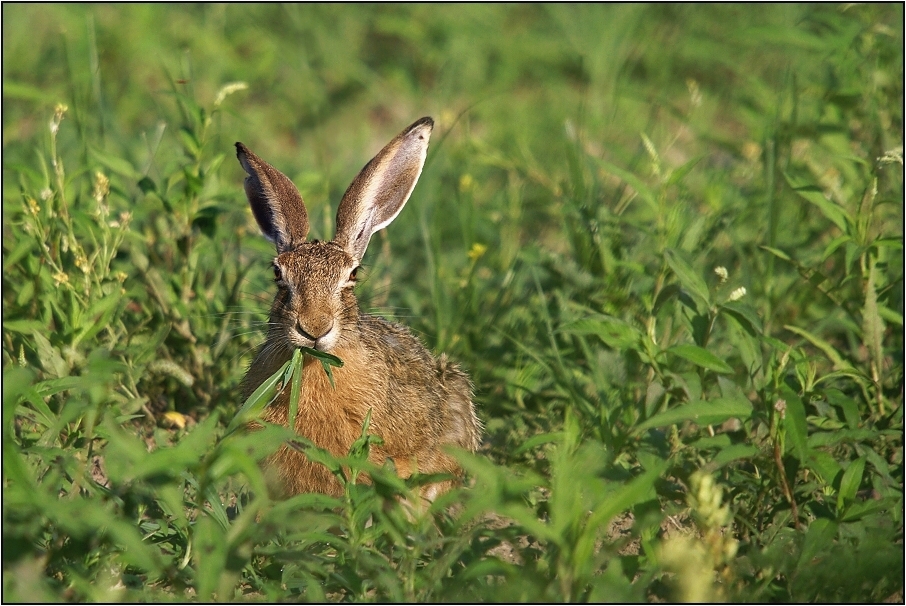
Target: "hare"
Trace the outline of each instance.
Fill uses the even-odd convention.
[[[337,456],[345,456],[353,442],[360,436],[364,418],[371,411],[370,430],[384,441],[370,450],[370,460],[378,465],[391,458],[399,475],[405,478],[416,472],[460,475],[459,465],[442,447],[452,445],[475,452],[482,429],[472,403],[470,378],[444,355],[436,359],[406,327],[360,311],[353,292],[359,267],[373,233],[389,225],[407,203],[422,170],[434,121],[427,116],[411,124],[367,163],[345,192],[337,211],[335,238],[331,241],[306,240],[309,225],[303,199],[291,180],[237,141],[237,157],[247,175],[243,184],[254,216],[265,237],[275,243],[277,255],[273,262],[277,293],[271,308],[266,339],[253,360],[241,386],[244,400],[291,357],[296,347],[310,347],[340,357],[345,365],[334,369],[334,386],[318,361],[306,355],[303,362],[301,394],[294,431]],[[317,492],[333,495],[343,494],[341,485],[328,469],[285,444],[267,460],[286,494]],[[265,410],[262,420],[287,426],[290,387],[286,386]],[[431,500],[452,486],[454,479],[421,487],[421,497]]]

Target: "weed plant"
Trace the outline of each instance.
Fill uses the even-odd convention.
[[[652,6],[647,5],[159,6],[3,4],[3,600],[58,601],[874,601],[903,599],[903,5]],[[270,251],[247,210],[231,143],[245,140],[296,181],[308,204],[315,237],[328,237],[335,205],[360,165],[404,125],[430,114],[438,124],[423,175],[406,210],[373,244],[359,294],[364,309],[402,321],[469,369],[487,436],[480,453],[456,453],[469,475],[464,487],[412,511],[412,488],[431,478],[402,479],[368,462],[368,425],[346,458],[335,458],[281,428],[237,429],[238,384],[262,336],[272,289],[267,276]],[[287,440],[334,471],[346,487],[341,499],[309,494],[274,500],[258,462]]]

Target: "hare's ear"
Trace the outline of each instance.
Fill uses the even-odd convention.
[[[423,168],[430,136],[433,128],[433,120],[428,116],[412,124],[389,143],[363,168],[346,191],[337,211],[337,228],[334,241],[358,262],[362,259],[372,234],[388,225],[400,212],[413,190]]]
[[[293,249],[305,241],[309,228],[306,210],[302,198],[294,184],[286,176],[258,157],[241,143],[237,142],[236,146],[238,159],[248,176],[244,179],[244,188],[253,213],[264,235],[276,245],[277,252],[281,253]]]

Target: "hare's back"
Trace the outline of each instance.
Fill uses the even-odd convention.
[[[471,385],[467,376],[457,365],[450,362],[445,355],[435,358],[419,339],[404,326],[373,316],[362,314],[359,319],[360,337],[363,346],[369,350],[370,357],[385,370],[388,381],[388,397],[384,413],[399,431],[412,431],[409,436],[398,436],[402,440],[408,442],[421,438],[440,444],[451,444],[474,451],[477,447],[480,426],[472,406]]]

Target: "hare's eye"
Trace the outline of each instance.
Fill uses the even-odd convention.
[[[282,280],[283,278],[282,272],[280,268],[276,265],[273,266],[274,274],[274,279],[278,282]]]
[[[356,281],[357,273],[359,269],[359,267],[355,267],[351,272],[349,278],[349,280],[353,282]]]

